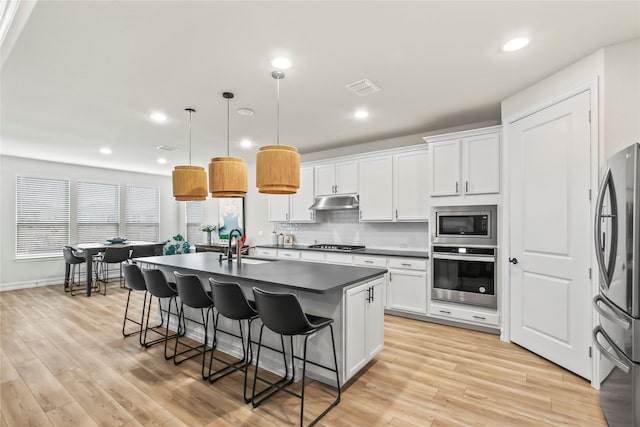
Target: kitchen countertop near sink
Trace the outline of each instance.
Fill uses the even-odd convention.
[[[366,248],[362,250],[347,251],[343,251],[309,248],[308,245],[293,245],[289,246],[264,244],[266,245],[257,245],[257,247],[279,249],[301,250],[316,251],[351,254],[356,255],[367,255],[390,256],[420,258],[428,259],[429,255],[428,251],[405,250],[401,249],[397,250],[393,249],[388,249]]]

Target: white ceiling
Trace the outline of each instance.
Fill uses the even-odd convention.
[[[253,163],[257,146],[276,143],[276,82],[271,76],[270,59],[286,54],[294,63],[281,82],[280,143],[296,146],[303,153],[479,122],[500,119],[500,101],[600,48],[640,36],[640,2],[533,1],[411,2],[353,1],[349,2],[141,1],[37,1],[26,24],[11,27],[16,42],[1,47],[9,53],[1,68],[1,153],[11,155],[169,175],[175,165],[188,164],[188,117],[183,108],[193,106],[193,164],[207,165],[211,157],[226,155],[226,102],[220,93],[234,91],[230,117],[231,153]],[[362,98],[347,90],[345,85],[367,77],[383,90]],[[523,34],[532,38],[529,47],[514,53],[503,53],[499,47],[509,39]],[[163,125],[150,122],[149,113],[163,110],[170,118]],[[352,113],[361,106],[370,111],[368,120],[355,120]],[[239,140],[249,137],[257,145],[251,150],[240,149]],[[240,106],[255,110],[254,117],[243,117],[234,113]],[[180,147],[179,152],[159,152],[154,148],[161,144]],[[107,157],[98,153],[100,147],[110,147],[113,153]],[[156,163],[159,156],[167,157],[167,165]]]

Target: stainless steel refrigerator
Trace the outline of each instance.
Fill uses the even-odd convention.
[[[594,343],[602,355],[614,365],[604,364],[608,368],[601,383],[600,394],[601,407],[609,426],[640,427],[640,217],[640,144],[634,144],[610,158],[604,166],[596,208],[595,227],[596,256],[599,267],[599,293],[594,300],[595,309],[600,315],[600,325],[593,330]]]

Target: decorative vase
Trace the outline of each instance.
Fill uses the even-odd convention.
[[[205,232],[205,244],[208,245],[212,245],[212,232],[208,231],[210,232]]]

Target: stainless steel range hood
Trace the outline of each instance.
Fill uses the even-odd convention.
[[[318,197],[313,204],[309,209],[318,211],[327,210],[352,209],[357,209],[359,205],[358,196],[356,195],[346,195],[342,196],[328,196]]]

